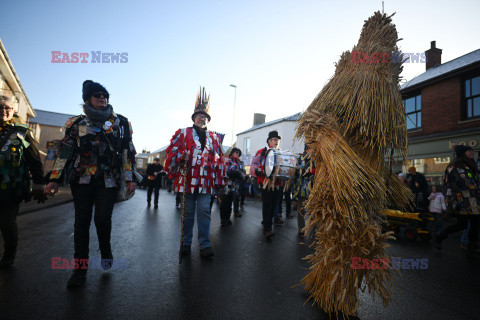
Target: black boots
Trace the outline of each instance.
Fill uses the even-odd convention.
[[[211,247],[208,247],[200,249],[200,253],[201,257],[209,259],[213,257],[214,255],[214,254],[211,249]]]
[[[16,252],[14,251],[6,250],[3,255],[1,260],[0,261],[0,269],[8,268],[9,267],[13,265],[15,261]]]
[[[86,278],[86,274],[88,269],[81,269],[79,265],[79,268],[73,270],[73,272],[69,280],[68,281],[67,288],[71,288],[80,287],[85,283]]]
[[[444,232],[439,233],[441,234],[434,235],[434,239],[433,244],[436,250],[440,251],[442,250],[442,246],[441,245],[442,241],[446,239],[449,236]]]
[[[180,249],[181,256],[182,255],[190,255],[191,253],[191,246],[189,245],[182,245]]]
[[[107,246],[106,244],[103,248],[101,247],[100,246],[101,256],[101,265],[104,270],[108,270],[112,268],[113,262],[113,256],[110,243],[109,242]]]

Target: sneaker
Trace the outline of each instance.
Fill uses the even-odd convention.
[[[77,268],[79,269],[74,269],[72,274],[69,280],[68,281],[67,288],[80,287],[84,284],[86,279],[86,275],[87,269],[83,269]]]
[[[101,265],[104,270],[108,270],[112,268],[113,262],[113,255],[110,249],[106,250],[101,255]]]
[[[10,255],[6,253],[4,253],[1,260],[0,261],[0,269],[1,269],[7,268],[13,265],[15,261],[15,255]]]
[[[190,255],[191,251],[191,246],[189,245],[182,245],[180,249],[181,254],[184,255]]]
[[[157,209],[158,208],[158,204],[154,204],[154,208]]]
[[[208,247],[200,249],[200,255],[204,258],[211,258],[215,255],[214,254],[211,249],[211,247]]]
[[[242,217],[242,215],[239,211],[235,211],[234,216],[237,217]]]
[[[274,224],[276,225],[280,225],[284,223],[284,221],[279,218],[275,218],[277,219],[274,219]]]

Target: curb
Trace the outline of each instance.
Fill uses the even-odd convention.
[[[20,209],[17,215],[18,216],[29,213],[41,210],[46,209],[60,205],[73,201],[73,197],[72,199],[68,199],[62,200],[58,202],[53,203],[50,205],[49,205],[42,207],[33,208],[27,209],[23,211],[20,206]]]

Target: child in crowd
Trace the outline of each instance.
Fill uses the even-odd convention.
[[[429,207],[429,211],[432,215],[434,217],[435,221],[434,233],[439,233],[443,231],[443,224],[441,221],[442,216],[442,212],[446,212],[445,198],[444,197],[442,193],[437,191],[437,187],[436,186],[432,186],[432,192],[428,198],[430,201]]]

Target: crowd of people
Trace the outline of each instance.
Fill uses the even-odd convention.
[[[0,225],[5,249],[0,264],[0,268],[10,267],[15,261],[18,238],[16,219],[21,201],[33,199],[43,201],[58,192],[59,182],[66,181],[70,184],[73,197],[75,213],[74,236],[74,259],[81,261],[89,258],[89,229],[95,205],[94,219],[102,260],[102,267],[107,270],[112,267],[113,257],[110,241],[112,226],[112,214],[115,202],[127,199],[134,193],[138,180],[135,167],[135,148],[132,141],[132,128],[127,118],[115,112],[109,102],[109,93],[103,85],[87,79],[82,86],[83,114],[69,119],[65,126],[65,135],[61,142],[53,168],[47,180],[43,176],[43,169],[38,150],[28,127],[15,120],[12,99],[0,95]],[[180,255],[191,254],[195,216],[197,216],[198,239],[201,257],[209,258],[214,256],[209,237],[212,206],[215,198],[219,200],[221,224],[225,228],[231,225],[232,212],[235,217],[241,218],[246,194],[253,197],[261,193],[263,234],[269,241],[275,234],[274,226],[283,225],[282,212],[284,199],[287,219],[294,217],[293,208],[297,210],[298,233],[305,236],[305,220],[308,215],[306,203],[313,185],[316,169],[310,158],[311,149],[306,145],[303,154],[296,159],[295,174],[280,178],[266,172],[267,157],[270,150],[279,150],[281,137],[277,131],[268,132],[265,148],[258,149],[247,174],[239,148],[233,148],[228,157],[224,156],[220,137],[206,127],[211,119],[209,112],[209,97],[203,88],[198,95],[191,119],[194,125],[175,131],[166,152],[164,167],[157,158],[147,167],[147,206],[151,206],[153,192],[153,206],[158,209],[159,193],[163,177],[171,181],[170,188],[177,193],[177,206],[181,206],[182,217]],[[479,170],[471,147],[460,145],[455,148],[456,158],[446,167],[444,189],[433,186],[430,193],[427,179],[413,167],[408,168],[408,174],[399,173],[398,177],[410,188],[414,196],[409,211],[430,212],[435,219],[435,247],[441,251],[442,243],[450,234],[464,230],[462,240],[469,255],[477,253],[477,241],[479,233]],[[84,285],[88,268],[75,268],[68,282],[68,288]],[[444,228],[445,215],[457,218],[456,224]]]
[[[462,230],[461,247],[467,250],[467,255],[472,256],[478,254],[478,247],[477,242],[479,234],[480,220],[480,214],[478,206],[480,202],[480,182],[479,178],[480,164],[474,160],[474,152],[471,147],[463,145],[454,146],[455,157],[448,165],[445,170],[443,186],[432,185],[429,195],[429,185],[424,175],[418,172],[414,166],[408,168],[408,174],[398,172],[398,177],[409,187],[413,194],[413,198],[408,210],[414,212],[429,213],[434,219],[432,230],[434,237],[434,245],[437,250],[442,251],[442,243],[448,236]],[[446,218],[454,218],[458,221],[454,224],[444,228]]]

